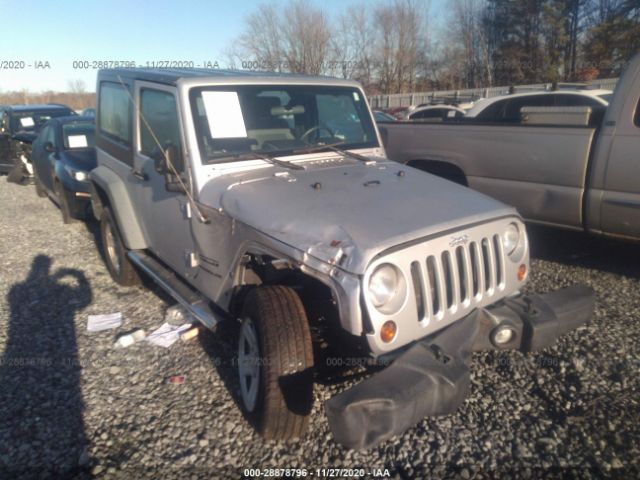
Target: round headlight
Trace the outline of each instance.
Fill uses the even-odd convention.
[[[372,274],[369,279],[368,289],[371,302],[381,313],[390,314],[397,312],[401,307],[406,295],[406,283],[402,272],[395,266],[387,263],[377,267]]]
[[[78,181],[84,181],[87,179],[87,175],[85,172],[81,171],[76,171],[74,172],[73,173],[73,177]]]
[[[502,238],[504,250],[507,255],[511,255],[516,249],[519,243],[520,239],[520,231],[518,226],[514,223],[509,224],[504,233]]]

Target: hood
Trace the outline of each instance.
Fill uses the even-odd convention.
[[[96,153],[94,148],[90,148],[88,149],[66,150],[60,151],[61,160],[63,160],[66,165],[76,170],[89,171],[96,167]]]
[[[37,133],[33,132],[25,131],[21,131],[13,135],[13,139],[20,141],[24,143],[32,143],[35,139],[37,137]]]
[[[373,165],[349,161],[333,167],[311,167],[303,171],[268,168],[243,174],[236,174],[211,180],[201,192],[201,202],[220,207],[231,217],[323,261],[337,264],[343,269],[352,273],[361,274],[376,255],[391,247],[434,234],[507,215],[517,215],[515,210],[482,194],[440,178],[394,162],[378,162]]]

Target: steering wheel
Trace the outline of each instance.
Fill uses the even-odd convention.
[[[307,143],[306,139],[310,134],[314,132],[318,132],[318,133],[322,130],[324,130],[329,133],[331,137],[335,136],[333,131],[327,127],[318,125],[310,128],[306,131],[300,136],[299,140],[303,141]]]

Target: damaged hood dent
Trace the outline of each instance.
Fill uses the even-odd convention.
[[[226,182],[221,178],[212,180],[202,191],[201,200],[209,205],[222,207],[228,215],[317,259],[355,274],[362,274],[371,260],[386,249],[427,236],[507,215],[516,215],[515,210],[479,193],[426,173],[392,162],[385,162],[372,165],[360,163],[330,168],[314,168],[303,171],[284,171],[273,175],[274,169],[232,176]]]

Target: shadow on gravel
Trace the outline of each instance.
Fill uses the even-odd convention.
[[[242,407],[242,403],[236,357],[236,346],[238,341],[239,331],[239,323],[229,320],[220,322],[216,327],[215,333],[203,328],[198,336],[201,346],[208,356],[218,375],[232,398],[238,409],[243,415],[248,424],[253,425],[252,420],[246,415],[245,411]],[[219,399],[221,407],[227,401],[223,399]]]
[[[105,261],[105,255],[104,250],[102,244],[100,228],[100,221],[85,221],[83,223],[88,232],[93,238],[97,249],[104,264]]]
[[[11,311],[9,321],[6,347],[0,363],[0,478],[35,477],[44,478],[81,477],[84,468],[90,465],[86,450],[87,444],[82,416],[83,404],[80,386],[80,365],[78,358],[74,317],[77,310],[84,308],[91,302],[92,294],[90,286],[82,271],[74,269],[58,269],[55,273],[51,272],[51,259],[43,254],[34,258],[29,275],[24,282],[15,284],[8,293],[7,300]]]
[[[530,241],[532,258],[551,261],[573,266],[578,266],[603,271],[635,278],[640,278],[640,245],[628,242],[577,232],[531,225],[527,225]]]

